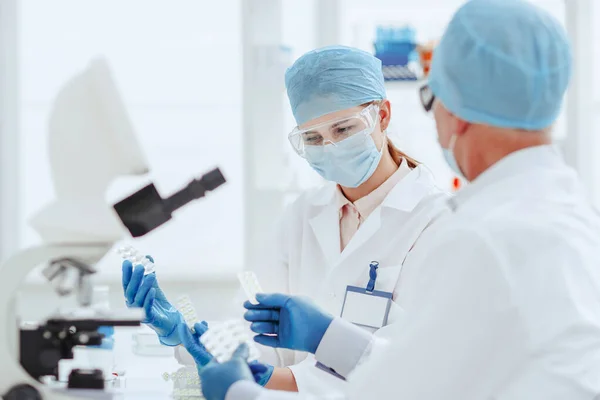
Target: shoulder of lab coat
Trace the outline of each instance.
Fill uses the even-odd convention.
[[[486,390],[501,383],[521,361],[518,356],[523,351],[504,351],[496,346],[500,342],[517,348],[525,345],[526,338],[519,312],[511,298],[510,281],[506,275],[506,259],[497,250],[488,233],[476,228],[448,229],[437,238],[444,238],[428,245],[427,255],[420,261],[418,278],[414,283],[415,308],[407,317],[404,324],[398,325],[391,346],[374,347],[367,361],[356,369],[349,377],[350,393],[369,394],[369,398],[400,398],[425,400],[442,398],[467,400],[489,398]]]
[[[572,199],[560,194],[527,208],[524,201],[509,202],[495,197],[499,210],[492,207],[477,208],[474,202],[462,216],[460,208],[447,225],[420,248],[422,256],[411,259],[418,272],[412,288],[413,300],[406,320],[391,347],[379,351],[375,349],[366,363],[357,368],[350,378],[353,393],[369,393],[374,398],[396,397],[421,399],[458,398],[465,400],[488,398],[509,399],[540,399],[591,398],[600,391],[600,328],[598,300],[600,274],[597,270],[598,251],[600,247],[598,217],[589,213],[576,194]],[[383,384],[372,386],[374,378]]]

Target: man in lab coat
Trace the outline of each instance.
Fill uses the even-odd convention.
[[[406,314],[390,342],[380,342],[358,327],[327,314],[301,298],[279,295],[259,295],[260,306],[246,305],[258,342],[315,353],[317,360],[349,379],[348,392],[339,395],[355,399],[452,400],[526,400],[547,399],[590,400],[600,397],[600,219],[591,206],[574,171],[567,166],[551,143],[552,124],[556,121],[571,73],[570,47],[562,26],[547,13],[523,0],[470,0],[456,13],[435,52],[429,83],[421,92],[424,107],[433,111],[441,145],[449,165],[471,182],[450,201],[453,213],[434,225],[415,246],[405,264],[399,302]],[[211,364],[200,372],[207,399],[291,399],[300,395],[268,391],[254,384],[243,357],[235,357],[225,364]]]

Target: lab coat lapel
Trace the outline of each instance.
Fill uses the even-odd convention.
[[[425,167],[421,166],[417,166],[394,187],[382,204],[382,208],[388,208],[397,210],[406,213],[412,213],[416,206],[429,194],[435,189],[435,179]]]
[[[332,191],[330,192],[331,187],[327,187],[313,203],[313,207],[314,217],[310,218],[309,222],[317,241],[324,255],[329,267],[333,266],[339,257],[340,253],[340,242],[339,211]]]
[[[434,185],[434,180],[430,173],[420,166],[412,171],[399,182],[390,192],[381,206],[374,210],[357,232],[342,253],[338,263],[340,264],[369,241],[381,228],[382,224],[382,210],[390,210],[394,213],[399,213],[407,218],[409,217],[417,205],[431,192]],[[415,229],[415,241],[420,233],[419,229]],[[400,230],[405,227],[399,226],[391,228]],[[428,222],[428,218],[425,219],[423,229]]]

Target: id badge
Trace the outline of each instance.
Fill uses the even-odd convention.
[[[389,292],[377,291],[369,291],[365,288],[353,286],[347,286],[344,302],[341,314],[341,318],[356,325],[373,332],[387,325],[393,294]],[[340,379],[345,381],[346,379],[334,370],[319,362],[314,365],[321,370]]]
[[[349,322],[367,329],[373,332],[387,325],[393,296],[393,293],[374,290],[370,291],[363,287],[347,286],[345,297],[340,317]]]
[[[370,279],[366,288],[354,286],[347,286],[340,318],[370,331],[374,332],[387,325],[390,309],[394,293],[374,290],[376,283],[377,276],[378,262],[374,261],[369,264],[369,275]],[[332,369],[318,361],[315,366],[319,369],[344,381],[345,378]]]

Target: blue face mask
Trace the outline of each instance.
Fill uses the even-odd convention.
[[[451,169],[461,178],[466,180],[466,179],[459,166],[454,155],[453,151],[457,136],[452,134],[448,148],[442,148],[444,158]]]
[[[358,187],[372,176],[377,167],[382,156],[383,146],[381,152],[376,146],[371,135],[366,135],[358,133],[334,145],[330,144],[325,146],[307,146],[305,149],[305,156],[310,166],[326,180],[335,182],[345,187],[354,188]]]

